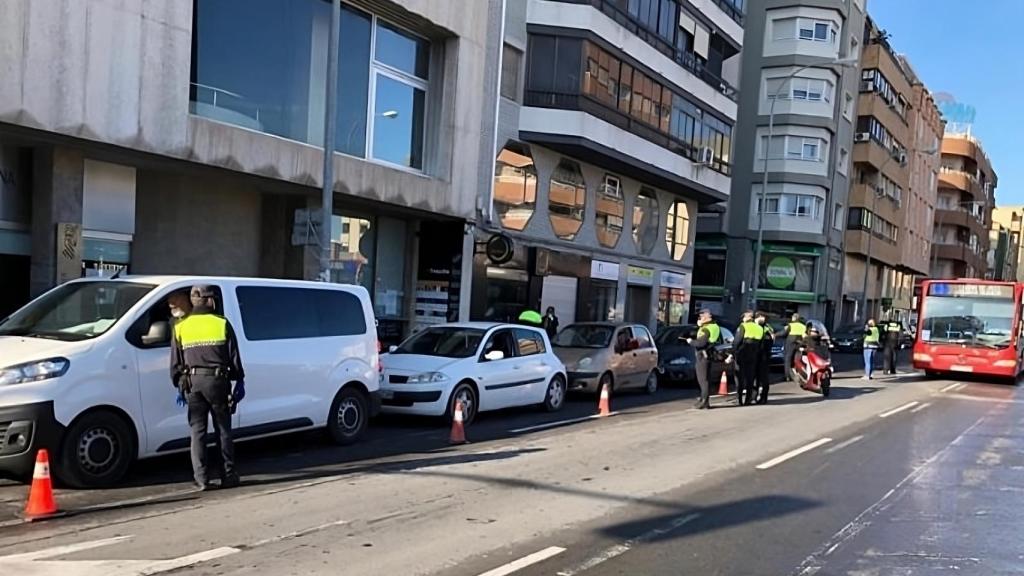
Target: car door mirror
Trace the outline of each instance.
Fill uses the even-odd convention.
[[[398,350],[398,346],[392,345],[390,347],[389,345],[388,351],[389,353],[393,353],[397,351]]]
[[[505,357],[504,352],[499,350],[494,350],[487,352],[484,356],[484,360],[491,362],[503,360]]]
[[[142,344],[146,346],[153,346],[168,343],[170,338],[168,321],[158,321],[151,324],[147,333],[141,337]]]

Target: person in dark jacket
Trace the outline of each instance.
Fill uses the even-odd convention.
[[[696,337],[686,340],[693,347],[695,354],[695,363],[696,375],[700,389],[700,398],[696,405],[696,409],[710,409],[710,395],[711,357],[714,353],[715,347],[721,340],[721,329],[714,320],[710,310],[702,309],[699,314],[697,322],[698,326]]]
[[[884,374],[895,375],[897,372],[897,367],[898,353],[902,336],[902,324],[894,318],[890,318],[884,325],[883,346]]]
[[[546,311],[544,318],[543,316],[542,327],[548,335],[550,339],[554,339],[558,332],[559,322],[554,307],[549,306]]]
[[[806,325],[801,317],[798,313],[794,313],[791,317],[791,321],[784,327],[779,336],[785,340],[784,347],[784,370],[786,381],[792,380],[792,370],[793,360],[801,342],[806,333]]]
[[[220,446],[222,469],[222,487],[227,488],[239,485],[239,476],[235,470],[233,441],[231,435],[231,417],[235,406],[244,396],[244,374],[236,337],[230,322],[225,318],[215,314],[215,291],[212,286],[198,285],[191,289],[192,312],[175,324],[172,338],[170,368],[172,383],[187,400],[189,421],[191,432],[191,454],[195,483],[200,491],[208,489],[206,438],[209,416],[213,416]]]
[[[760,352],[760,357],[758,361],[756,377],[756,388],[757,392],[755,400],[757,404],[766,404],[767,402],[770,385],[770,367],[772,351],[775,339],[775,335],[770,324],[767,323],[767,318],[766,313],[762,311],[758,311],[755,315],[755,322],[763,328],[764,332],[762,336]]]
[[[738,379],[737,390],[737,401],[739,405],[750,405],[754,400],[754,393],[761,355],[762,341],[765,329],[754,321],[754,314],[751,310],[742,315],[742,322],[736,331],[733,345]]]

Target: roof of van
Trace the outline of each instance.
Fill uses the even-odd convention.
[[[92,277],[84,278],[74,281],[119,281],[145,283],[160,286],[182,282],[186,282],[194,285],[198,284],[222,282],[239,283],[254,283],[283,286],[309,287],[342,286],[353,288],[363,288],[362,286],[350,284],[326,283],[315,281],[267,278],[225,276],[170,275],[124,275],[117,278],[105,277]]]

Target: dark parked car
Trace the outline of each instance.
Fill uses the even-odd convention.
[[[843,326],[836,330],[833,339],[833,343],[837,352],[850,353],[858,353],[863,349],[864,326],[859,324]]]
[[[663,328],[658,334],[655,339],[659,352],[659,371],[665,383],[696,383],[695,360],[695,350],[686,342],[686,338],[696,338],[697,325],[682,325]],[[720,324],[723,342],[716,346],[711,360],[712,364],[710,386],[715,391],[724,371],[731,385],[733,381],[732,365],[726,366],[725,359],[732,351],[733,331]]]

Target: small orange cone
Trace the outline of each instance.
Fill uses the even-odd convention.
[[[25,518],[30,521],[43,519],[54,516],[59,514],[53,493],[48,454],[47,449],[40,449],[37,455],[33,478],[28,500],[25,510]]]
[[[610,415],[610,396],[608,384],[603,385],[600,393],[599,406],[599,416],[605,417]]]
[[[450,435],[450,444],[463,444],[467,443],[464,428],[464,421],[462,401],[457,399],[456,402],[453,417],[452,427]]]
[[[723,396],[728,395],[728,381],[727,376],[725,371],[723,370],[720,380],[719,386],[718,395]]]

